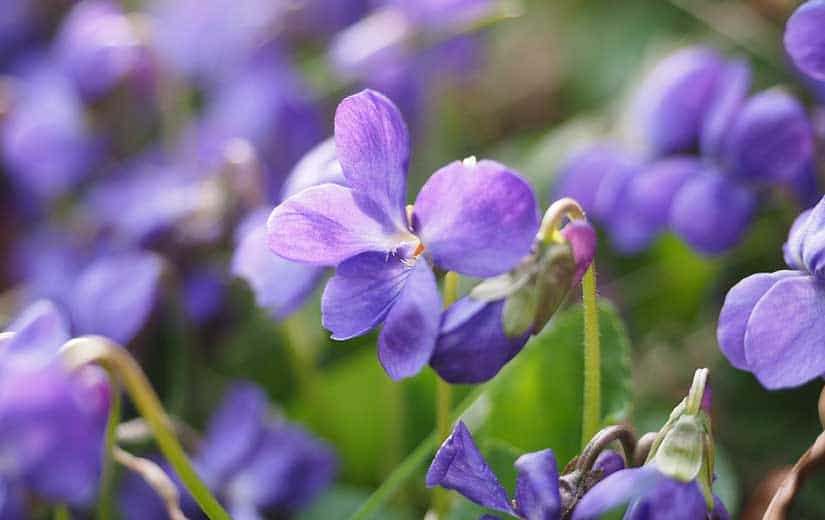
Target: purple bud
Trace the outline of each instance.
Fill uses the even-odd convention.
[[[800,5],[787,22],[784,38],[785,48],[797,67],[805,73],[819,80],[825,80],[825,33],[821,30],[825,22],[825,0],[811,0]]]

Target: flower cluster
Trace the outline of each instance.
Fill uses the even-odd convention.
[[[434,267],[473,277],[492,277],[509,271],[531,253],[539,226],[536,200],[530,186],[519,175],[492,161],[471,158],[442,167],[424,184],[413,205],[406,206],[407,171],[410,154],[409,134],[400,112],[388,98],[370,89],[341,101],[335,116],[335,153],[345,182],[329,182],[308,187],[294,194],[273,210],[268,221],[268,245],[281,258],[312,265],[336,267],[336,273],[326,286],[322,300],[323,323],[334,339],[343,340],[364,334],[383,322],[378,341],[378,356],[385,370],[394,379],[410,377],[430,361],[443,378],[457,382],[474,382],[491,378],[527,341],[504,336],[500,305],[464,300],[449,308],[444,320]],[[580,258],[570,264],[589,264],[594,247],[592,234]],[[480,334],[483,329],[492,335],[480,345],[467,336]],[[457,375],[455,365],[464,365]]]
[[[268,410],[268,400],[261,389],[249,383],[236,383],[230,389],[211,419],[193,460],[197,471],[212,491],[226,504],[233,518],[259,518],[267,512],[289,513],[304,507],[330,484],[337,470],[337,460],[331,448],[302,429],[279,418],[271,417]],[[120,493],[123,512],[127,519],[163,518],[166,510],[158,495],[139,476],[131,475],[126,481]],[[181,507],[185,514],[196,517],[199,509],[190,496],[182,488],[183,496]]]
[[[776,88],[750,95],[751,74],[747,64],[737,60],[727,60],[713,50],[701,47],[679,50],[659,63],[639,87],[631,118],[643,144],[641,153],[613,144],[596,145],[573,156],[562,169],[555,194],[575,197],[590,214],[604,225],[616,247],[624,252],[635,252],[647,247],[656,236],[666,230],[671,230],[695,250],[704,254],[718,254],[736,245],[745,235],[763,192],[770,187],[783,187],[795,194],[804,206],[815,202],[818,191],[814,174],[814,131],[802,105],[784,90]]]

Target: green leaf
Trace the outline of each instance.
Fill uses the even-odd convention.
[[[557,315],[545,330],[531,340],[523,352],[516,357],[507,371],[501,374],[500,389],[494,397],[486,433],[491,437],[501,439],[524,451],[535,451],[549,447],[553,449],[561,467],[578,452],[580,447],[583,376],[583,312],[578,305]],[[600,320],[602,367],[602,399],[604,423],[612,423],[627,416],[631,403],[630,345],[624,326],[613,306],[603,300],[600,304]]]
[[[298,515],[297,520],[346,520],[370,494],[366,491],[356,488],[338,486],[329,490],[313,502],[310,508]],[[413,515],[405,511],[391,510],[382,510],[382,518],[389,520],[412,520]]]

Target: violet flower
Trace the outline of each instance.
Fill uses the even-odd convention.
[[[336,275],[328,282],[322,299],[323,325],[339,340],[360,336],[384,322],[379,338],[379,358],[389,376],[395,379],[413,376],[428,362],[435,348],[441,319],[441,302],[431,262],[440,268],[475,277],[494,276],[512,268],[529,250],[539,224],[535,198],[528,184],[516,174],[492,161],[453,162],[437,171],[423,187],[410,213],[406,208],[406,179],[410,150],[407,129],[397,108],[384,95],[367,90],[343,100],[334,117],[336,153],[348,186],[328,184],[308,188],[287,199],[273,211],[268,222],[270,248],[282,258],[322,266],[337,266]]]
[[[825,19],[825,0],[810,0],[800,5],[788,20],[784,36],[784,44],[787,51],[797,68],[806,74],[818,80],[825,80],[825,37],[821,29]]]
[[[53,304],[41,300],[27,308],[7,330],[0,341],[0,424],[0,457],[4,462],[0,468],[0,486],[11,494],[11,504],[0,498],[1,509],[18,507],[20,487],[28,489],[54,503],[67,503],[74,506],[88,506],[95,498],[103,457],[103,440],[109,405],[109,387],[104,373],[96,367],[87,367],[73,373],[68,372],[58,354],[60,347],[69,339],[68,324]]]
[[[513,501],[478,449],[466,425],[460,420],[451,434],[444,442],[437,452],[426,476],[427,487],[440,487],[456,491],[473,502],[484,507],[526,520],[560,520],[565,506],[560,488],[560,477],[555,457],[551,449],[528,453],[521,456],[513,463],[518,473]],[[603,478],[624,467],[623,459],[617,453],[607,450],[600,454],[592,469],[592,474]],[[496,519],[491,515],[485,515],[482,519]]]
[[[561,233],[565,243],[559,247],[569,248],[570,259],[563,253],[550,253],[545,265],[533,255],[528,256],[505,283],[509,286],[502,294],[489,299],[482,296],[484,282],[466,296],[459,299],[444,312],[437,342],[430,364],[445,381],[456,384],[474,384],[489,380],[520,352],[532,334],[538,334],[572,288],[577,286],[595,256],[596,236],[591,226],[584,221],[572,221],[562,228]],[[507,307],[509,298],[517,298],[520,290],[536,291],[534,297],[526,299],[537,302],[534,309],[520,304],[514,308],[515,318],[509,315]],[[533,276],[525,276],[524,271],[537,271]],[[542,244],[535,244],[536,251],[542,248]],[[572,265],[562,267],[567,260]],[[512,319],[516,323],[506,323]]]
[[[261,389],[249,383],[237,383],[232,387],[211,419],[201,445],[193,460],[196,469],[207,485],[227,506],[233,518],[242,519],[260,518],[267,512],[292,513],[306,506],[330,484],[337,470],[337,460],[331,448],[302,429],[277,418],[269,417],[267,398]],[[124,516],[129,519],[165,516],[163,504],[141,479],[129,478],[120,493]],[[187,514],[196,515],[200,512],[193,500],[181,489],[183,501],[182,506]]]
[[[734,367],[752,372],[767,389],[794,387],[825,375],[825,358],[820,347],[825,339],[822,310],[825,302],[825,198],[812,209],[804,212],[794,222],[784,249],[785,262],[790,269],[752,275],[739,282],[728,292],[720,314],[717,335],[722,351]]]
[[[58,63],[74,82],[85,97],[93,98],[106,93],[124,79],[139,70],[148,59],[147,52],[133,23],[114,2],[107,0],[84,0],[74,6],[64,19],[54,44],[54,52]]]

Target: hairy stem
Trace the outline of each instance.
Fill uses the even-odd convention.
[[[99,336],[83,336],[69,341],[61,349],[62,356],[75,368],[90,364],[98,364],[117,377],[134,402],[137,409],[146,420],[162,453],[170,463],[184,485],[207,516],[212,520],[230,520],[230,516],[217,501],[197,474],[172,430],[171,423],[160,401],[140,367],[126,350],[106,338]]]
[[[443,441],[450,433],[451,423],[452,389],[451,385],[437,377],[436,398],[436,429],[438,441]],[[444,291],[443,300],[445,309],[452,305],[457,298],[457,275],[453,272],[447,272],[444,278]],[[438,518],[445,518],[449,508],[450,496],[446,490],[436,489],[433,496],[434,501],[433,505]]]
[[[601,361],[598,312],[597,303],[596,278],[595,263],[591,263],[582,281],[584,313],[584,377],[582,423],[582,447],[586,446],[592,437],[599,431],[601,424]]]

